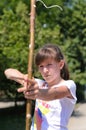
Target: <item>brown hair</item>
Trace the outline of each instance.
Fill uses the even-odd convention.
[[[38,52],[35,57],[35,62],[37,66],[41,64],[40,63],[44,61],[44,60],[49,58],[53,58],[54,60],[59,62],[60,60],[64,59],[64,57],[60,49],[57,45],[53,44],[47,44],[41,48]],[[66,63],[65,61],[63,68],[61,70],[61,77],[66,80],[70,79],[69,78],[69,73],[68,68]]]

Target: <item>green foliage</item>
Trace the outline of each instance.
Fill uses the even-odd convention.
[[[23,68],[25,64],[25,67],[27,63],[26,62],[27,60],[26,61],[25,57],[27,58],[27,55],[28,51],[27,53],[28,39],[29,39],[28,35],[29,29],[28,22],[29,20],[27,16],[27,10],[26,5],[21,2],[19,2],[18,6],[16,8],[15,12],[11,11],[13,10],[7,11],[9,10],[4,10],[4,15],[1,16],[1,20],[2,19],[0,23],[0,35],[1,37],[0,42],[0,46],[3,50],[3,52],[4,56],[8,57],[8,61],[11,61],[9,62],[8,62],[8,66],[13,67],[17,67],[17,68],[21,67],[24,62]],[[26,11],[26,15],[25,13]]]
[[[5,79],[6,80],[3,75],[4,75],[4,70],[9,67],[17,68],[23,72],[27,72],[27,66],[28,48],[28,44],[29,34],[28,36],[29,30],[29,20],[27,7],[24,3],[20,2],[19,2],[16,7],[14,12],[12,9],[8,10],[4,9],[3,13],[5,14],[1,15],[0,28],[0,51],[1,51],[0,55],[1,59],[0,61],[3,67],[4,68],[0,68],[1,76],[2,76],[1,83],[1,89],[3,89],[2,86],[6,86],[3,88],[7,91],[6,92],[10,90],[11,89],[6,90],[5,87],[8,87],[3,83]],[[15,89],[14,85],[11,86]],[[8,85],[9,87],[9,84]]]
[[[85,9],[86,4],[86,0],[81,0],[83,1],[77,0],[73,1],[73,0],[61,0],[47,0],[49,1],[44,0],[44,3],[48,6],[55,5],[55,4],[59,5],[63,8],[63,12],[58,8],[57,7],[49,9],[45,8],[42,3],[38,2],[36,4],[36,9],[35,30],[35,46],[34,55],[38,50],[41,46],[47,43],[54,43],[58,44],[64,53],[65,56],[68,63],[69,68],[70,72],[70,78],[80,85],[85,85],[86,83],[86,31],[86,7]],[[9,67],[12,67],[17,69],[25,73],[27,72],[28,56],[28,47],[30,36],[30,25],[29,21],[30,17],[29,15],[30,11],[30,1],[28,0],[18,0],[20,1],[12,0],[4,0],[0,2],[0,66],[1,64],[0,71],[0,81],[1,83],[0,88],[3,89],[3,87],[6,91],[6,87],[10,93],[11,92],[12,92],[14,88],[14,94],[17,86],[18,87],[17,85],[12,85],[12,83],[8,83],[4,75],[4,70]],[[38,72],[33,62],[33,72],[36,77],[40,77],[40,75]],[[10,84],[12,86],[9,88]]]
[[[86,52],[85,54],[86,48],[86,33],[84,33],[86,30],[85,28],[86,24],[86,15],[85,11],[86,13],[85,4],[82,2],[80,2],[78,3],[67,10],[66,11],[66,15],[64,12],[62,15],[62,20],[60,22],[60,26],[62,27],[61,30],[61,35],[62,35],[61,39],[63,43],[63,40],[66,45],[64,47],[64,51],[67,50],[66,53],[69,66],[71,74],[71,76],[75,81],[80,83],[81,84],[86,84],[85,78],[86,66],[85,68],[86,60]],[[84,7],[84,11],[83,9]],[[82,76],[82,80],[81,78]],[[68,17],[65,17],[66,16]]]

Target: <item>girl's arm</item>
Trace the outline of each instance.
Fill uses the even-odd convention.
[[[29,84],[30,85],[26,84],[27,85],[23,87],[18,89],[18,92],[23,92],[25,97],[25,98],[30,99],[31,99],[35,100],[36,98],[39,99],[47,101],[58,99],[66,97],[71,98],[73,98],[71,94],[69,88],[68,90],[67,86],[63,85],[59,87],[51,87],[47,89],[43,89],[42,87],[39,88],[38,84],[34,79],[30,80],[31,79],[28,80]]]
[[[24,82],[24,77],[27,77],[27,75],[22,73],[16,69],[9,68],[5,70],[4,73],[7,78],[11,80],[13,80],[21,84],[22,86]]]
[[[71,98],[73,98],[71,94],[69,88],[68,90],[67,86],[63,85],[65,86],[56,87],[52,87],[47,89],[40,89],[38,95],[37,99],[38,98],[39,99],[48,101],[62,98],[66,97]]]

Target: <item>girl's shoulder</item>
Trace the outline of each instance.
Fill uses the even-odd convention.
[[[72,80],[68,80],[64,81],[64,83],[67,87],[68,88],[73,91],[76,91],[76,85],[74,81]]]
[[[57,87],[64,86],[65,86],[70,89],[71,88],[75,88],[76,90],[76,85],[74,81],[72,80],[63,80],[62,82],[57,85]]]
[[[72,80],[63,80],[58,84],[54,86],[59,86],[63,85],[64,87],[64,85],[69,86],[76,86],[75,82]]]
[[[64,83],[67,84],[76,86],[75,82],[72,80],[65,80]]]

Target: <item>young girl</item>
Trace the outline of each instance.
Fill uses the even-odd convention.
[[[34,126],[34,130],[36,129],[39,130],[67,130],[67,127],[69,119],[74,109],[74,106],[76,102],[76,86],[73,80],[69,80],[69,74],[67,66],[63,55],[61,51],[58,46],[52,44],[48,44],[41,48],[38,53],[37,53],[35,58],[35,62],[38,68],[38,69],[42,76],[44,80],[33,79],[29,79],[26,77],[28,76],[23,74],[17,70],[13,69],[7,69],[5,72],[5,76],[6,74],[7,78],[14,80],[17,82],[21,83],[23,86],[23,87],[18,89],[18,92],[23,92],[26,99],[36,99],[35,112],[34,116],[35,116],[36,123]]]

